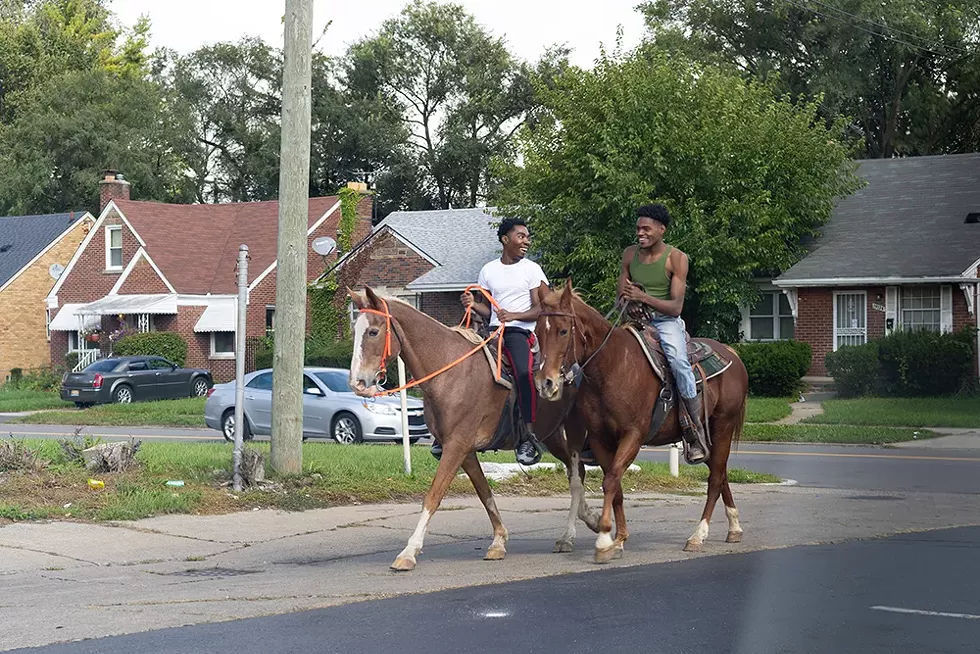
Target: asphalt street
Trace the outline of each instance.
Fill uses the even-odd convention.
[[[239,654],[314,652],[429,654],[444,652],[653,652],[727,652],[752,654],[775,652],[975,652],[980,635],[980,601],[970,580],[980,575],[980,528],[970,526],[880,539],[701,558],[683,562],[632,567],[358,603],[314,611],[172,629],[19,651],[41,654],[126,654],[235,652]]]

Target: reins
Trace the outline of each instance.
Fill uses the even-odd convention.
[[[565,358],[570,348],[572,352],[574,365],[578,365],[583,376],[586,367],[600,352],[608,342],[616,328],[620,325],[627,310],[627,304],[617,300],[616,304],[603,318],[608,321],[611,316],[616,314],[616,318],[611,324],[610,328],[599,346],[586,360],[583,364],[579,364],[575,337],[577,318],[573,309],[571,313],[559,312],[541,312],[541,316],[570,318],[572,322],[571,330],[572,336],[565,352]],[[564,383],[568,384],[572,382],[576,374],[566,372],[563,360],[561,373]],[[582,335],[583,343],[586,337]]]

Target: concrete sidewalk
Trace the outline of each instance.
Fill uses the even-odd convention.
[[[0,634],[0,650],[183,625],[295,611],[402,594],[601,569],[591,562],[594,535],[580,524],[575,553],[551,554],[552,545],[563,529],[567,499],[497,498],[511,536],[506,561],[482,562],[491,530],[484,510],[476,499],[448,501],[435,517],[416,571],[398,575],[387,570],[390,562],[404,546],[417,521],[418,505],[355,506],[295,513],[260,511],[221,516],[166,516],[129,523],[95,525],[76,523],[19,523],[0,527],[0,604],[4,624]],[[889,534],[980,523],[980,497],[970,495],[890,494],[777,486],[735,486],[734,491],[745,533],[743,544],[725,544],[726,522],[722,506],[717,507],[705,554],[689,555],[680,550],[699,520],[704,496],[645,495],[629,496],[626,503],[631,535],[624,557],[611,566],[625,566]]]

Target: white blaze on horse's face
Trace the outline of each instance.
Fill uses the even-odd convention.
[[[355,322],[354,329],[354,339],[352,357],[349,378],[349,387],[359,396],[370,396],[375,382],[376,369],[365,371],[363,351],[365,335],[369,327],[369,322],[366,314],[361,313]]]

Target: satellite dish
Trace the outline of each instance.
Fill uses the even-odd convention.
[[[59,263],[53,263],[49,268],[49,274],[53,279],[58,280],[65,270],[65,266]]]
[[[316,253],[322,256],[326,256],[334,252],[336,248],[336,241],[330,237],[319,237],[313,241],[312,248]]]

